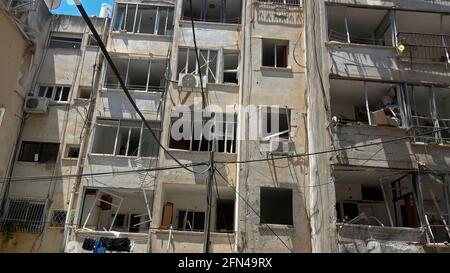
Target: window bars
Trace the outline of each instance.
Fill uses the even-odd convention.
[[[6,202],[5,210],[0,221],[1,230],[5,231],[33,233],[41,233],[45,225],[46,212],[48,204],[48,199],[19,198],[9,198]]]

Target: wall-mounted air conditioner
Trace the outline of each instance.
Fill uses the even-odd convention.
[[[180,73],[179,75],[179,79],[178,86],[182,88],[191,89],[201,89],[201,85],[200,76],[192,74]],[[202,76],[203,80],[202,81],[203,87],[205,90],[208,81],[208,77],[206,75]]]
[[[47,113],[48,109],[49,101],[49,99],[44,97],[38,97],[30,96],[26,98],[25,103],[25,112],[29,113],[40,114]]]

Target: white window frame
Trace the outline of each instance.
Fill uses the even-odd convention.
[[[38,85],[34,94],[35,97],[40,97],[47,98],[51,101],[55,103],[62,104],[70,103],[72,92],[72,87],[69,85],[49,85],[41,84],[43,85]],[[67,101],[61,100],[61,97],[63,93],[64,88],[69,88],[67,99]],[[44,95],[42,96],[39,95],[41,88],[45,88]],[[58,87],[59,88],[61,88],[61,92],[59,94],[59,98],[56,97]],[[51,88],[52,95],[48,98],[47,95],[50,89]]]
[[[165,36],[172,36],[173,32],[173,26],[175,19],[175,11],[174,7],[148,4],[136,3],[124,3],[116,3],[116,9],[115,9],[112,27],[112,32],[121,32],[126,31],[129,33],[145,34]],[[140,32],[141,23],[142,19],[142,14],[139,9],[139,7],[150,7],[156,9],[155,24],[154,28],[152,33]],[[116,29],[118,17],[119,15],[118,13],[119,7],[122,7],[125,6],[125,11],[123,19],[120,26]],[[132,32],[127,31],[127,26],[126,23],[129,12],[130,10],[130,14],[134,14],[132,19],[133,23]],[[164,34],[159,34],[160,24],[164,24]],[[169,13],[172,12],[172,22],[169,22]],[[164,19],[162,15],[165,15],[165,20],[161,20]],[[171,29],[169,24],[173,24]],[[137,15],[140,14],[140,16]]]
[[[185,118],[184,116],[181,118],[177,116],[172,116],[171,119],[170,128],[172,128],[173,123],[178,120],[185,120],[190,122],[191,126],[190,128],[192,133],[189,142],[189,150],[173,148],[170,147],[171,138],[169,136],[168,141],[169,141],[168,146],[171,150],[176,150],[194,152],[207,152],[213,150],[213,141],[215,142],[215,152],[221,153],[234,154],[236,153],[237,145],[237,139],[234,139],[234,134],[237,134],[237,113],[227,113],[218,113],[223,115],[224,119],[222,124],[224,124],[224,139],[217,139],[212,141],[208,141],[208,151],[202,151],[201,149],[203,138],[203,127],[210,118],[204,117],[203,121],[197,120],[193,117]],[[193,145],[194,141],[196,141],[195,137],[196,131],[194,131],[196,121],[202,123],[200,135],[200,142],[197,150],[193,150]],[[218,151],[217,141],[224,141],[224,150]],[[226,117],[233,114],[233,122],[229,122]],[[228,144],[228,140],[232,140],[230,147]],[[232,124],[234,126],[228,126]],[[214,121],[214,125],[216,124]],[[231,137],[231,139],[228,138]],[[232,151],[235,150],[235,152]]]
[[[202,77],[207,76],[208,78],[208,83],[217,83],[215,84],[221,83],[220,74],[221,76],[220,70],[223,70],[220,65],[222,60],[223,51],[222,49],[204,48],[198,48],[198,55],[201,63],[203,61],[207,67],[206,70],[206,75],[202,74]],[[184,73],[189,74],[187,73],[198,75],[199,73],[199,68],[198,63],[195,57],[191,60],[189,57],[190,51],[194,51],[195,54],[195,48],[191,47],[180,46],[178,47],[177,62],[177,71],[180,64],[185,63],[184,68],[178,73],[177,78],[179,78],[179,74]],[[186,59],[181,61],[179,58],[181,49],[182,50],[186,50]],[[195,62],[195,70],[189,73],[189,65],[191,61]],[[212,61],[216,61],[216,71],[214,71],[210,68],[210,64]],[[211,52],[216,52],[217,56],[215,60],[210,60]],[[209,82],[209,76],[211,72],[214,82]],[[206,51],[207,55],[201,54]]]
[[[273,39],[267,38],[263,38],[262,41],[262,46],[261,55],[262,53],[261,60],[261,66],[265,67],[284,68],[289,68],[290,42],[289,40]],[[274,53],[274,66],[265,66],[263,61],[264,57],[264,43],[266,42],[270,42],[274,44],[274,49],[273,47]],[[285,47],[286,49],[286,66],[278,67],[277,64],[278,59],[277,52],[277,48],[280,47]]]
[[[239,71],[240,63],[241,59],[240,54],[238,51],[232,51],[228,52],[223,52],[223,55],[222,60],[223,58],[222,67],[222,82],[225,83],[225,80],[224,82],[225,77],[225,73],[236,73],[236,78],[238,82],[237,84],[239,84]],[[225,56],[228,55],[237,55],[238,60],[237,67],[234,69],[225,69]],[[233,84],[231,83],[226,83],[227,84]]]
[[[91,144],[91,154],[96,155],[103,155],[120,157],[137,158],[143,157],[150,158],[156,157],[159,155],[153,156],[142,156],[142,146],[143,140],[144,130],[148,130],[142,121],[138,120],[113,119],[97,119],[95,125],[94,132]],[[94,150],[94,143],[96,136],[98,126],[116,128],[115,138],[113,152],[112,154],[101,154],[93,152]],[[139,137],[138,152],[136,156],[128,155],[129,151],[130,139],[132,129],[140,129]],[[128,128],[127,144],[126,147],[125,155],[120,155],[118,147],[119,143],[118,144],[120,130],[124,128]],[[140,126],[123,126],[121,122],[131,122],[140,123]],[[105,124],[101,124],[101,121],[117,122],[116,125]],[[153,132],[158,131],[161,135],[161,128],[152,127]]]
[[[180,213],[180,212],[184,211],[185,212],[183,221],[183,225],[182,227],[178,227],[177,225],[177,230],[182,231],[196,232],[195,231],[194,229],[196,214],[205,214],[205,218],[206,216],[206,212],[204,211],[197,211],[186,209],[178,209],[178,212],[177,217],[179,217]],[[187,221],[187,216],[189,212],[192,212],[193,214],[193,222],[191,223]],[[204,226],[203,230],[205,228]]]

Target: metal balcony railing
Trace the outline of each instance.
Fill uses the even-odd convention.
[[[450,41],[450,35],[436,34],[415,33],[409,32],[401,32],[397,34],[398,43],[404,46],[403,52],[400,52],[401,57],[407,58],[411,60],[422,60],[436,62],[441,62],[450,63],[450,53],[449,49]]]

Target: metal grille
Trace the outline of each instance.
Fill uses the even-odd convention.
[[[44,222],[47,205],[47,199],[18,198],[9,198],[6,202],[5,210],[0,221],[0,226],[2,230],[12,230],[18,232],[41,233],[44,227],[45,221]]]
[[[51,227],[64,227],[65,225],[66,218],[67,214],[67,211],[61,210],[53,210],[52,212],[52,216],[50,224]]]
[[[408,33],[402,32],[398,34],[398,39],[399,43],[405,45],[405,50],[402,54],[403,57],[413,60],[425,60],[435,62],[443,62],[450,63],[450,53],[449,49],[450,41],[450,36],[446,35],[429,34],[419,33]]]

